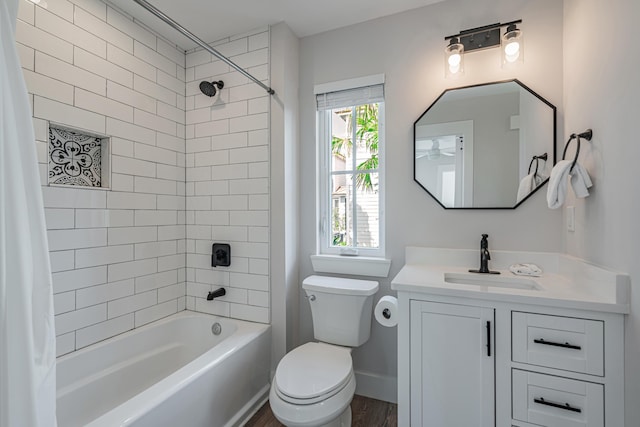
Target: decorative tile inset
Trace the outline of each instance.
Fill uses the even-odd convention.
[[[58,184],[95,187],[101,187],[102,163],[102,138],[82,134],[58,128],[49,127],[49,184]]]

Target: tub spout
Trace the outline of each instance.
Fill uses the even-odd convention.
[[[209,292],[207,296],[207,300],[211,301],[212,300],[215,298],[220,297],[226,295],[226,291],[225,288],[220,288],[216,290]]]

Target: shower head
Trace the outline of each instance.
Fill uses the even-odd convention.
[[[214,82],[202,81],[199,86],[199,87],[202,93],[210,97],[212,97],[216,95],[217,91],[223,88],[224,87],[224,83],[221,79],[220,81],[212,81]]]

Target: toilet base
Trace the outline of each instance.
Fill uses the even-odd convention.
[[[350,405],[349,405],[338,418],[327,424],[318,427],[351,427],[352,417],[352,413]]]
[[[333,420],[328,423],[319,425],[315,425],[312,427],[351,427],[352,419],[352,413],[350,405],[340,414],[339,417]],[[278,421],[283,422],[283,419]]]

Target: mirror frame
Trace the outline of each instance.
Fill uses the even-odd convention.
[[[447,207],[426,188],[420,183],[416,177],[416,127],[418,123],[437,103],[446,93],[451,91],[505,83],[515,83],[527,91],[552,109],[553,115],[553,133],[552,166],[556,165],[557,133],[557,111],[556,107],[540,95],[517,79],[510,79],[506,80],[496,81],[445,89],[418,118],[414,121],[413,128],[413,150],[412,154],[413,160],[413,180],[436,201],[442,208],[447,209],[469,210],[478,209],[489,209],[500,210],[515,209],[528,199],[548,182],[549,176],[524,198],[510,207]]]

